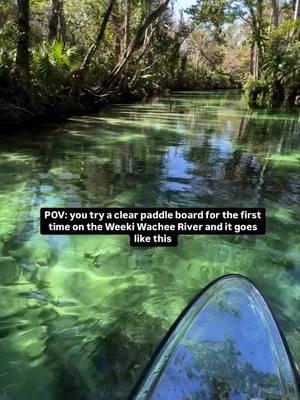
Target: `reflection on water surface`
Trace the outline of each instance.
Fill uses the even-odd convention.
[[[162,348],[154,363],[150,366],[144,379],[137,392],[133,397],[137,400],[208,400],[223,399],[246,400],[257,399],[278,400],[299,399],[294,372],[279,331],[266,303],[252,283],[244,278],[230,275],[214,283],[202,293],[182,317]]]
[[[247,110],[238,93],[180,93],[171,97],[133,105],[118,105],[97,115],[74,118],[62,126],[53,129],[35,128],[27,132],[1,134],[0,154],[0,398],[6,400],[60,400],[124,399],[142,370],[154,349],[183,308],[197,292],[215,278],[228,273],[241,273],[252,279],[267,298],[285,333],[296,361],[300,364],[300,247],[299,243],[300,161],[300,130],[299,115],[291,113]],[[40,206],[99,207],[185,207],[268,207],[268,234],[264,237],[181,237],[177,249],[130,249],[127,237],[40,237],[39,232],[39,210]]]

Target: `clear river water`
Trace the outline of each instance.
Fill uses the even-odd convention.
[[[59,126],[42,126],[16,132],[2,132],[0,146],[0,400],[114,400],[125,399],[156,347],[178,315],[198,291],[216,278],[229,273],[243,274],[254,282],[268,301],[286,337],[296,362],[300,365],[300,121],[297,112],[249,110],[240,94],[235,92],[184,92],[142,103],[114,105],[98,114],[73,118]],[[132,249],[126,236],[40,236],[39,231],[39,207],[267,207],[267,234],[263,236],[192,236],[180,237],[178,248]]]

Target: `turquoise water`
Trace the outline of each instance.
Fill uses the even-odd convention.
[[[286,336],[296,362],[300,364],[300,127],[299,114],[283,112],[249,111],[239,93],[176,93],[170,97],[132,105],[117,105],[96,115],[72,118],[62,126],[38,127],[27,131],[1,133],[0,150],[0,400],[68,400],[125,399],[155,348],[177,316],[197,292],[215,278],[230,273],[240,273],[252,279],[266,297]],[[56,206],[82,207],[266,207],[268,211],[267,235],[263,237],[180,237],[178,248],[135,249],[129,248],[129,238],[122,236],[99,237],[39,236],[39,208]]]

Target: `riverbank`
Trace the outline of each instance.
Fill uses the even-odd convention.
[[[71,96],[62,95],[44,98],[37,91],[19,90],[18,94],[14,97],[15,102],[5,102],[3,97],[0,97],[0,127],[4,128],[13,129],[22,126],[29,126],[44,123],[59,123],[64,121],[69,117],[74,115],[78,116],[97,112],[111,105],[119,103],[131,103],[139,101],[143,101],[154,96],[164,96],[169,95],[172,91],[160,87],[157,85],[150,89],[143,88],[125,91],[111,91],[99,96],[94,95],[91,90],[86,89],[79,102],[75,102]],[[221,88],[218,90],[241,90],[234,87],[230,89],[226,88]],[[212,90],[205,89],[204,92],[211,92]],[[173,92],[186,92],[182,90],[174,91]]]
[[[184,87],[175,84],[167,86],[152,82],[129,89],[123,86],[115,89],[94,89],[91,87],[82,87],[77,96],[75,96],[69,83],[61,87],[58,91],[51,93],[41,86],[33,83],[25,85],[21,80],[9,74],[4,77],[0,78],[0,127],[13,128],[25,125],[29,126],[42,123],[59,123],[74,115],[78,116],[97,112],[106,107],[112,104],[121,103],[128,103],[145,100],[154,96],[165,95],[175,91],[198,90],[208,91],[223,90],[233,90],[242,89],[241,82],[221,82],[199,81],[196,87]]]
[[[0,127],[11,128],[15,128],[26,125],[28,126],[41,123],[56,122],[62,122],[72,115],[82,115],[99,111],[107,106],[121,102],[126,103],[141,101],[147,98],[157,95],[164,95],[169,93],[169,90],[163,89],[157,85],[152,88],[145,88],[123,91],[117,90],[108,92],[98,95],[90,89],[86,88],[82,93],[78,102],[74,101],[74,98],[68,92],[50,96],[43,96],[40,91],[32,87],[31,89],[26,88],[19,82],[16,81],[0,93]]]

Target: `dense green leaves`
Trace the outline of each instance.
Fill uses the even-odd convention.
[[[277,28],[273,28],[270,32],[265,45],[262,69],[264,78],[263,80],[255,80],[251,79],[245,84],[246,92],[251,103],[255,103],[259,105],[269,105],[276,104],[283,101],[290,103],[294,103],[300,87],[300,22],[288,21]]]
[[[60,8],[55,20],[57,34],[51,36],[50,29],[56,0],[30,0],[29,29],[27,44],[31,73],[26,80],[45,95],[55,93],[67,93],[69,99],[71,93],[75,103],[82,100],[89,93],[89,101],[98,103],[98,98],[91,97],[96,87],[96,96],[111,90],[126,93],[141,89],[151,92],[163,89],[205,89],[241,87],[246,80],[246,91],[252,104],[269,105],[285,101],[293,103],[299,94],[299,23],[294,23],[294,6],[291,0],[277,7],[275,1],[257,0],[231,1],[227,0],[196,0],[194,5],[179,16],[167,0],[148,2],[133,0],[112,2],[112,13],[107,13],[110,4],[108,0],[59,0]],[[0,75],[2,84],[10,84],[11,78],[18,79],[18,63],[22,62],[22,57],[18,57],[17,49],[21,50],[20,41],[23,34],[20,30],[20,11],[15,3],[5,0],[0,4]],[[97,41],[101,25],[105,28],[101,41]],[[162,4],[166,4],[153,18],[149,18]],[[108,15],[107,22],[103,25],[104,15]],[[49,37],[55,37],[56,41],[49,41]]]
[[[194,24],[199,25],[204,25],[208,29],[212,30],[216,39],[221,40],[224,25],[230,23],[234,22],[239,12],[241,12],[240,7],[236,1],[220,0],[197,0],[197,4],[188,9],[188,12],[190,15]]]
[[[72,69],[76,67],[76,48],[72,47],[66,48],[64,43],[55,41],[51,43],[45,42],[35,49],[33,53],[33,62],[32,68],[36,79],[39,84],[43,85],[46,90],[53,91],[65,82]]]
[[[269,40],[266,47],[264,70],[267,76],[275,82],[277,82],[282,85],[285,97],[287,100],[295,89],[300,87],[300,23],[289,21],[284,24],[278,29],[271,32]]]

